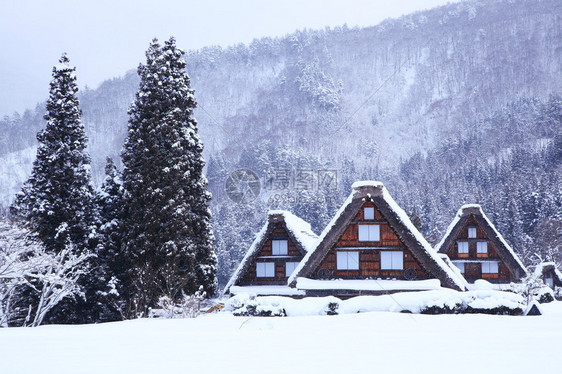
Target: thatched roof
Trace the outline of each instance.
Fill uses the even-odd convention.
[[[425,270],[441,281],[443,286],[459,290],[465,290],[464,283],[451,268],[449,268],[433,249],[423,236],[415,227],[403,209],[398,206],[382,183],[374,181],[356,182],[352,187],[352,192],[320,236],[315,249],[306,255],[289,279],[289,285],[295,288],[298,277],[307,277],[315,271],[327,254],[333,247],[361,208],[365,201],[369,200],[373,202],[404,244]]]
[[[453,245],[460,232],[465,225],[467,220],[472,216],[491,242],[495,245],[498,255],[511,272],[518,279],[523,278],[527,273],[527,269],[517,255],[510,245],[509,245],[484,213],[480,205],[476,204],[468,204],[461,207],[454,218],[441,241],[436,245],[435,250],[440,253],[446,253],[449,248]]]
[[[257,235],[246,254],[230,279],[223,291],[224,294],[228,294],[231,287],[237,284],[237,283],[249,269],[260,250],[268,239],[275,226],[274,224],[281,223],[286,230],[291,240],[295,245],[298,251],[304,256],[315,246],[318,236],[312,230],[310,224],[290,212],[281,210],[273,210],[268,212],[268,217],[267,221]]]

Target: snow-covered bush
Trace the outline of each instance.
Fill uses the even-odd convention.
[[[473,313],[504,315],[521,315],[525,309],[526,304],[524,298],[516,293],[491,290],[479,290],[462,292],[446,289],[440,290],[416,292],[403,292],[390,295],[370,296],[359,296],[344,300],[333,297],[308,297],[301,299],[277,296],[257,297],[255,295],[243,294],[236,295],[227,301],[224,310],[229,311],[238,316],[291,316],[348,314],[379,311],[388,312],[399,312],[429,314],[450,314]]]
[[[537,295],[535,295],[535,299],[540,303],[549,303],[553,301],[554,301],[555,297],[554,292],[550,287],[545,286],[538,291]]]
[[[262,316],[266,317],[275,316],[286,316],[285,310],[277,305],[274,305],[263,300],[258,301],[254,295],[246,294],[240,294],[229,299],[226,304],[225,309],[231,311],[234,316]]]
[[[175,302],[170,296],[163,296],[159,298],[158,303],[159,309],[152,309],[149,314],[149,317],[164,318],[196,318],[200,313],[201,303],[206,297],[206,293],[203,289],[203,286],[200,286],[199,290],[192,295],[186,295],[184,294],[179,302]]]
[[[550,302],[554,300],[554,292],[549,287],[545,285],[541,277],[542,274],[535,272],[530,272],[526,277],[522,279],[521,283],[512,283],[509,288],[514,292],[518,293],[526,299],[528,304],[535,300],[536,300],[540,303],[546,303]]]

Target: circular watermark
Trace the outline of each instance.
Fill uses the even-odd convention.
[[[260,180],[257,174],[251,170],[247,169],[237,169],[230,173],[227,178],[225,184],[225,190],[228,197],[234,202],[240,204],[245,204],[253,202],[259,196],[261,189],[261,185]]]

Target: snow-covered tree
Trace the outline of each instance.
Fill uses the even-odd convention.
[[[47,112],[43,118],[47,121],[46,128],[38,133],[37,137],[39,144],[31,176],[27,181],[11,210],[29,223],[29,227],[44,244],[47,251],[57,253],[65,249],[70,242],[79,252],[86,248],[92,232],[93,214],[92,206],[93,192],[90,176],[90,158],[86,151],[87,139],[83,124],[80,119],[81,113],[77,96],[78,88],[76,82],[75,68],[71,68],[67,56],[63,53],[58,66],[53,67],[53,78],[50,84],[50,93],[47,103]]]
[[[15,226],[1,219],[0,226],[0,327],[12,325],[37,326],[43,323],[48,313],[64,299],[83,295],[77,279],[85,272],[83,264],[92,254],[75,254],[70,245],[57,253],[47,252],[42,244],[37,240],[26,230]],[[30,293],[36,297],[29,297]]]
[[[209,204],[211,196],[207,189],[207,181],[203,174],[204,160],[202,156],[203,146],[198,134],[197,123],[193,116],[196,103],[182,56],[184,52],[176,47],[175,39],[171,38],[162,47],[155,38],[146,53],[147,62],[138,69],[141,81],[135,101],[129,111],[129,131],[122,156],[124,168],[123,175],[124,194],[123,198],[124,234],[121,254],[132,263],[123,283],[128,288],[129,316],[146,315],[148,308],[155,306],[161,296],[168,296],[175,300],[181,299],[182,293],[193,294],[202,284],[207,294],[212,295],[216,287],[216,256],[213,249],[214,238],[211,229]]]

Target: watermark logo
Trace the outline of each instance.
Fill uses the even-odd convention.
[[[304,199],[308,201],[312,198],[320,202],[325,200],[323,193],[337,190],[337,169],[322,169],[316,170],[312,169],[270,168],[266,173],[262,184],[259,177],[254,171],[247,169],[239,169],[235,170],[228,175],[225,184],[225,190],[228,197],[234,202],[240,204],[245,204],[250,203],[256,200],[261,192],[262,186],[266,191],[266,197],[269,196],[269,203],[295,203]]]
[[[225,182],[225,190],[228,197],[234,202],[240,204],[245,204],[253,202],[259,196],[261,189],[261,185],[260,180],[257,174],[251,170],[247,169],[239,169],[230,173]]]
[[[317,170],[311,169],[298,169],[272,168],[267,171],[265,182],[265,187],[271,191],[285,191],[289,190],[302,191],[332,191],[337,189],[337,169],[321,169]]]

